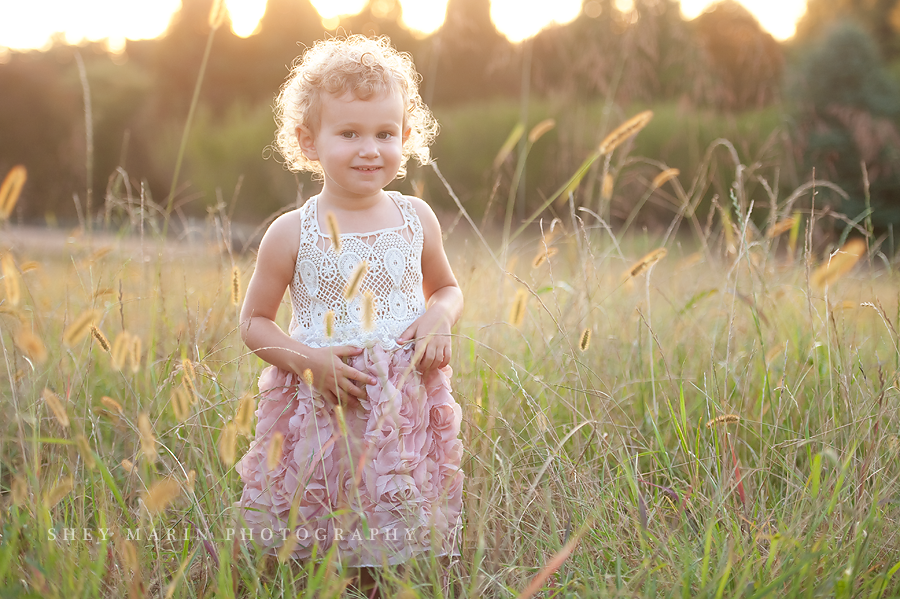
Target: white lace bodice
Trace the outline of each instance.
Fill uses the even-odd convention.
[[[426,310],[422,287],[421,257],[424,238],[422,226],[411,202],[397,192],[387,192],[403,216],[403,225],[362,233],[340,233],[340,252],[336,253],[331,238],[320,230],[317,213],[317,196],[310,198],[301,208],[301,232],[300,245],[290,289],[293,312],[291,327],[291,337],[311,347],[342,345],[369,346],[379,342],[385,350],[397,348],[396,338]],[[355,296],[348,301],[344,299],[344,290],[353,271],[362,260],[368,262],[368,269]],[[365,330],[363,324],[363,293],[370,290],[375,299],[373,329]],[[334,312],[334,331],[330,338],[326,333],[325,319],[329,310]]]

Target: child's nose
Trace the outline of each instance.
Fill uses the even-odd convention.
[[[376,141],[373,139],[365,138],[360,148],[360,155],[363,157],[377,157],[381,154],[378,149]]]

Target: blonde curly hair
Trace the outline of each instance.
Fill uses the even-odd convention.
[[[401,165],[397,177],[405,177],[407,160],[413,156],[421,165],[430,162],[429,146],[438,132],[438,124],[419,95],[418,86],[421,79],[409,54],[395,50],[387,37],[369,38],[359,34],[346,37],[337,37],[319,41],[294,62],[290,75],[277,97],[275,111],[278,127],[275,140],[276,147],[285,159],[287,168],[294,171],[310,171],[320,177],[325,174],[317,161],[308,160],[300,148],[296,132],[297,127],[302,125],[315,131],[319,124],[322,94],[327,93],[339,96],[349,92],[361,100],[367,100],[381,93],[399,91],[405,104],[404,131],[408,128],[410,132],[403,145]]]

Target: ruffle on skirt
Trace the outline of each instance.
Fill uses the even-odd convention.
[[[366,386],[367,399],[344,401],[345,436],[332,406],[298,376],[270,365],[260,375],[256,435],[249,451],[235,467],[245,486],[238,504],[238,525],[251,533],[254,540],[273,554],[285,545],[292,545],[292,556],[301,560],[322,555],[334,546],[339,560],[346,567],[375,566],[401,563],[427,551],[437,555],[459,555],[463,477],[461,462],[463,447],[459,437],[462,410],[451,394],[449,367],[420,375],[411,365],[412,349],[385,350],[378,345],[346,360],[352,367],[376,377],[379,384]],[[268,459],[277,432],[283,437],[280,454]],[[290,514],[294,504],[296,513],[292,527]]]

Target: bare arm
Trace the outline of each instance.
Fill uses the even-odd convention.
[[[445,253],[444,249],[439,221],[431,209],[424,201],[416,199],[414,205],[423,227],[424,241],[422,256],[423,291],[427,304],[426,313],[414,322],[401,336],[399,340],[401,344],[416,338],[422,339],[417,345],[418,364],[421,371],[444,367],[449,363],[452,352],[449,335],[452,327],[460,318],[463,307],[463,296]]]
[[[374,384],[373,378],[343,363],[341,357],[359,354],[360,348],[341,346],[326,348],[311,348],[291,338],[275,322],[279,305],[293,276],[299,241],[299,225],[296,213],[288,213],[275,220],[265,234],[259,248],[256,267],[250,281],[240,315],[240,329],[242,339],[249,349],[266,362],[289,372],[301,374],[308,368],[313,374],[314,384],[327,399],[336,402],[341,394],[365,398],[365,392],[351,381]]]

